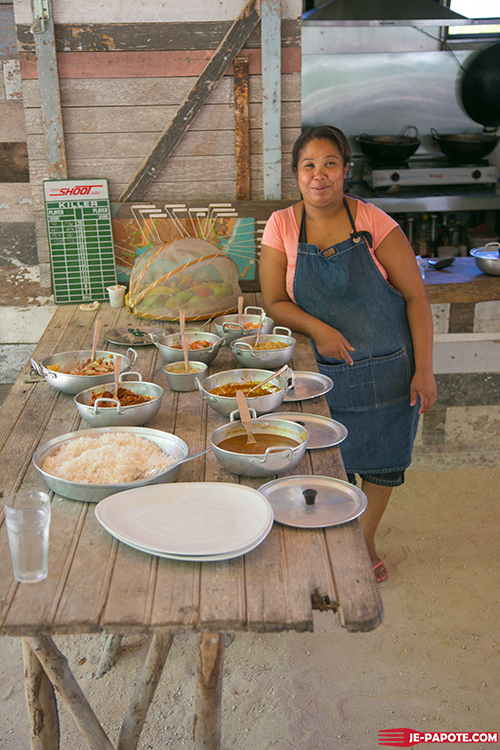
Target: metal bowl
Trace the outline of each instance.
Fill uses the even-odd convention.
[[[176,481],[181,467],[175,464],[162,471],[152,477],[126,483],[106,484],[89,484],[74,482],[50,475],[43,470],[43,465],[47,457],[64,444],[72,440],[85,436],[96,437],[104,433],[131,433],[147,439],[159,446],[164,452],[180,461],[188,456],[189,450],[187,444],[175,435],[158,430],[142,427],[107,427],[82,430],[57,437],[40,446],[35,453],[32,460],[35,467],[45,479],[48,487],[56,493],[66,498],[87,502],[98,502],[109,495],[125,490],[149,485]]]
[[[117,399],[102,398],[102,394],[110,390],[109,383],[97,387],[88,389],[76,395],[74,401],[81,416],[91,427],[122,426],[139,426],[145,424],[153,419],[159,411],[164,390],[155,383],[142,381],[142,376],[136,372],[121,373],[119,380],[125,387],[136,395],[150,397],[151,400],[136,405],[122,406]],[[133,375],[137,379],[133,381],[125,379]]]
[[[215,318],[214,325],[216,332],[219,336],[223,337],[226,344],[230,344],[233,340],[238,339],[244,336],[250,336],[254,334],[260,322],[261,315],[265,311],[259,307],[248,306],[244,309],[240,324],[238,314],[225,315]],[[261,333],[267,334],[272,332],[274,321],[269,317],[264,317],[262,329]],[[251,314],[250,311],[256,311]],[[244,326],[252,326],[247,328]]]
[[[292,358],[294,352],[296,341],[292,336],[290,329],[278,326],[273,328],[272,334],[261,335],[259,343],[280,343],[288,345],[284,348],[264,350],[254,349],[257,339],[256,335],[235,340],[230,344],[232,352],[238,363],[244,367],[263,367],[273,370],[289,362]]]
[[[283,420],[252,419],[252,430],[257,434],[269,434],[288,437],[298,442],[297,447],[283,448],[267,448],[264,454],[251,454],[232,452],[219,447],[220,443],[226,439],[238,435],[246,435],[246,431],[241,421],[235,421],[235,415],[239,412],[233,412],[230,416],[231,422],[214,431],[210,437],[210,441],[216,457],[224,467],[235,474],[256,477],[270,476],[289,471],[297,465],[304,455],[309,437],[308,430],[296,423]]]
[[[196,378],[204,376],[207,368],[207,364],[203,362],[198,362],[194,360],[189,360],[190,366],[195,372],[175,372],[171,370],[180,364],[185,364],[177,362],[170,363],[163,368],[168,383],[171,390],[180,392],[184,392],[197,390]]]
[[[63,372],[55,371],[49,368],[56,365],[65,370],[74,368],[80,363],[92,357],[92,350],[84,350],[54,354],[43,359],[38,363],[31,358],[31,364],[34,371],[45,378],[50,385],[63,392],[75,395],[86,389],[114,381],[114,372],[101,375],[73,375]],[[128,348],[126,356],[117,353],[106,351],[95,351],[95,359],[102,358],[113,363],[117,357],[120,361],[120,368],[122,373],[130,369],[137,359],[137,353],[134,349]]]
[[[237,398],[217,395],[210,393],[213,388],[231,383],[240,383],[240,384],[261,382],[273,374],[272,371],[260,369],[236,369],[217,373],[201,381],[197,380],[198,389],[202,399],[207,400],[210,406],[218,413],[228,417],[234,411],[238,409]],[[293,372],[290,368],[282,375],[277,376],[271,383],[277,385],[279,390],[264,396],[248,397],[247,402],[250,409],[254,409],[258,415],[274,411],[282,402],[287,391],[294,387],[295,380]]]
[[[188,356],[189,360],[202,362],[209,364],[215,359],[224,341],[221,337],[215,334],[203,332],[192,332],[186,331],[185,335],[190,344],[196,341],[211,341],[210,346],[202,349],[189,349]],[[160,331],[150,334],[152,340],[159,350],[162,357],[168,363],[180,361],[184,359],[183,349],[172,346],[181,343],[180,333],[169,334],[165,336],[163,331]]]
[[[500,276],[500,243],[496,242],[486,243],[485,247],[474,248],[470,250],[470,254],[474,257],[477,266],[479,270],[488,275]]]

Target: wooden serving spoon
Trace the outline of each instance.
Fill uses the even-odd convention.
[[[115,357],[114,368],[114,398],[118,399],[119,380],[121,372],[121,361],[119,357]]]
[[[265,313],[266,312],[262,311],[259,322],[257,332],[255,343],[255,347],[258,345],[262,331],[264,319],[265,317]]]
[[[239,295],[238,300],[238,324],[242,325],[241,324],[243,311],[244,297]]]
[[[188,366],[189,358],[189,343],[185,335],[185,310],[181,309],[179,312],[180,332],[182,348],[183,348],[185,368],[185,372],[188,373],[189,369],[189,364]]]
[[[251,418],[245,395],[242,390],[238,390],[236,393],[237,402],[241,420],[247,433],[247,445],[256,444],[256,440],[253,434],[252,429]]]
[[[93,341],[91,357],[91,363],[95,360],[96,351],[101,328],[101,320],[96,318],[94,329]]]
[[[270,376],[257,384],[248,391],[247,390],[246,396],[248,397],[251,393],[281,374],[288,368],[288,364],[285,364],[278,370]]]

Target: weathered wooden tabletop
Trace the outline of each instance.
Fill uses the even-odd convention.
[[[263,543],[247,555],[227,561],[202,564],[162,559],[138,551],[118,542],[100,526],[94,515],[95,505],[53,497],[48,579],[35,585],[19,585],[13,577],[2,510],[0,536],[0,634],[29,637],[32,648],[42,639],[58,633],[71,634],[104,631],[117,634],[199,632],[313,630],[313,608],[329,609],[338,614],[342,625],[351,631],[369,631],[382,622],[383,608],[358,520],[330,528],[314,530],[295,529],[276,523]],[[0,488],[4,496],[23,486],[46,490],[44,481],[30,461],[36,448],[50,439],[89,426],[81,421],[71,395],[58,392],[43,379],[31,376],[28,362],[0,410]],[[227,421],[194,392],[176,393],[169,390],[162,368],[164,364],[157,346],[137,347],[138,358],[134,367],[144,379],[160,384],[165,390],[159,414],[146,426],[174,433],[186,442],[192,454],[206,447],[212,432]],[[96,315],[103,322],[98,348],[125,353],[126,347],[103,343],[107,331],[117,328],[157,325],[130,316],[125,308],[117,309],[103,303],[97,313],[70,306],[59,307],[32,356],[38,362],[52,353],[91,349]],[[239,478],[225,469],[211,453],[183,465],[178,481],[231,481],[257,487],[268,479]],[[308,452],[292,473],[346,478],[338,446]],[[316,371],[316,365],[308,339],[299,335],[292,366],[296,370]],[[281,405],[279,409],[329,415],[325,397]],[[207,373],[238,368],[229,348],[223,347]],[[251,293],[246,300],[249,305],[261,302]],[[158,323],[158,328],[172,328],[176,324]]]

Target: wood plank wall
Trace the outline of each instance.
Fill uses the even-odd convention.
[[[153,4],[155,18],[147,17],[153,10],[137,0],[123,3],[88,0],[84,5],[73,0],[52,0],[54,15],[66,151],[69,177],[76,179],[91,177],[108,178],[111,200],[115,202],[173,116],[222,39],[245,5],[245,0],[226,0],[225,4],[184,2],[181,8],[172,8],[173,3]],[[235,119],[233,70],[231,66],[143,198],[147,201],[236,201]],[[31,17],[29,0],[14,0],[31,183],[37,231],[39,262],[48,274],[48,251],[43,204],[42,181],[48,177],[39,85],[33,39],[30,29]],[[301,128],[301,0],[282,0],[281,49],[282,96],[281,127],[283,155],[282,174],[282,200],[292,200],[299,197],[290,167],[290,150]],[[262,119],[260,23],[239,56],[249,60],[250,200],[263,200]]]

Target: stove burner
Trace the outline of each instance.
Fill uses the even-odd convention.
[[[453,185],[494,184],[498,183],[499,169],[484,159],[470,165],[455,164],[446,158],[428,156],[424,158],[414,158],[399,166],[376,166],[370,162],[363,162],[362,178],[372,187],[386,187],[397,185],[401,187],[431,185]]]

